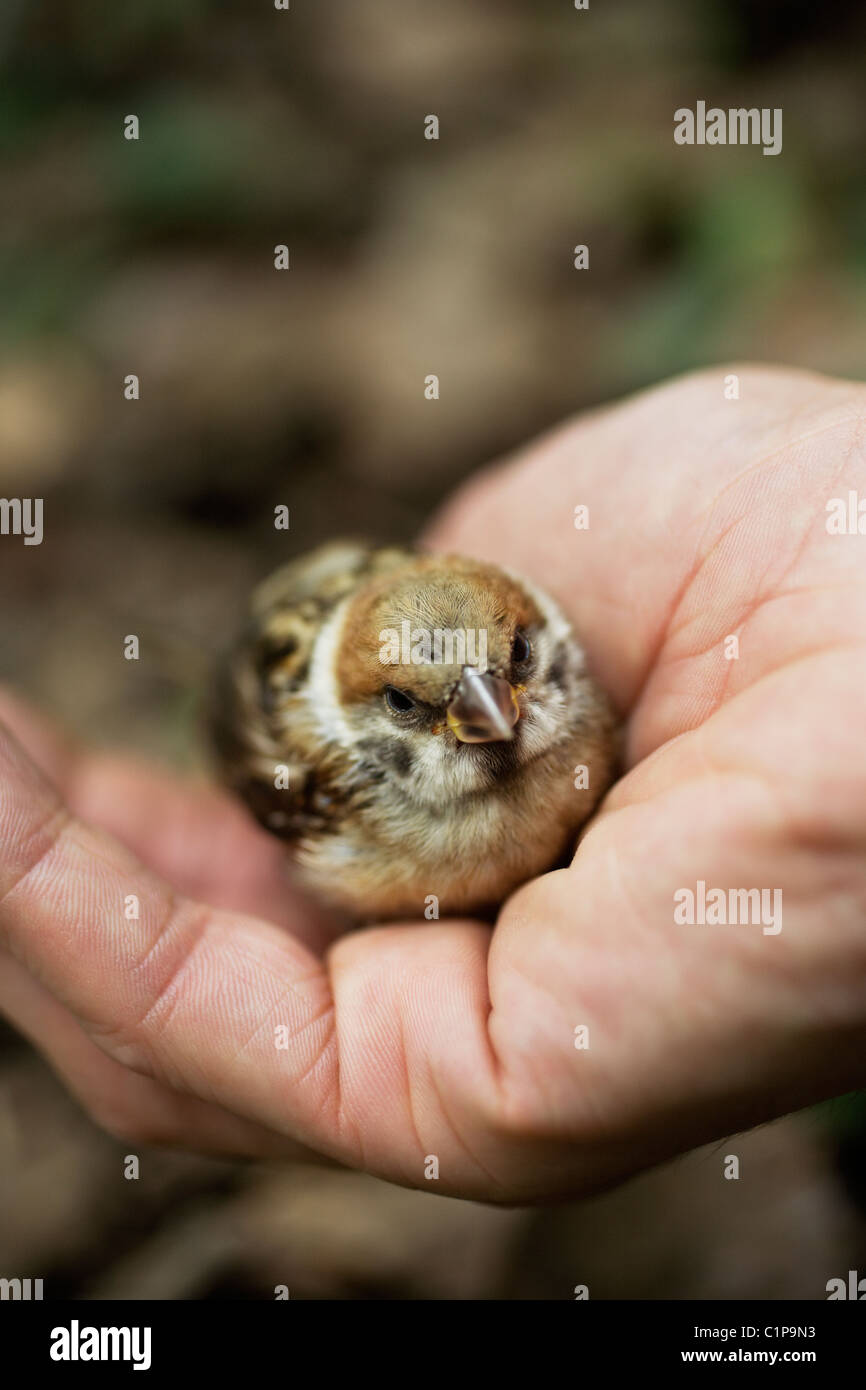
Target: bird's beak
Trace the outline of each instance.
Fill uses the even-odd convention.
[[[506,680],[487,673],[481,673],[470,667],[466,667],[447,710],[447,722],[457,739],[466,743],[483,743],[508,740],[514,738],[514,726],[521,714],[515,690]]]

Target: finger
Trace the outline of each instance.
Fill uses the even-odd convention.
[[[38,1050],[97,1124],[126,1143],[182,1148],[208,1154],[268,1158],[278,1157],[311,1161],[312,1153],[280,1135],[190,1096],[175,1092],[149,1077],[128,1070],[95,1045],[72,1016],[14,960],[5,954],[0,955],[0,1014],[4,1015]]]
[[[58,788],[70,810],[83,819],[109,831],[152,868],[178,886],[182,892],[221,907],[252,913],[283,925],[316,950],[322,950],[342,930],[342,924],[304,896],[292,883],[282,844],[255,825],[242,807],[221,790],[193,783],[125,756],[90,752],[58,730],[55,725],[8,690],[0,686],[0,717],[37,764]]]
[[[520,888],[500,915],[490,955],[492,1045],[503,1059],[504,1083],[523,1097],[526,1124],[590,1140],[582,1156],[608,1178],[863,1084],[866,1035],[866,888],[862,774],[851,763],[850,737],[863,680],[840,680],[838,654],[825,654],[742,695],[699,729],[674,740],[624,778],[582,842],[571,867]],[[791,760],[788,728],[777,715],[783,708],[801,732],[810,729],[806,708],[819,709],[829,687],[837,691],[839,724],[798,741],[798,758]],[[585,1051],[577,1062],[572,1035],[580,1028]]]
[[[76,768],[83,754],[82,745],[29,702],[23,699],[9,686],[0,683],[0,723],[4,723],[37,766],[66,796],[72,785]]]
[[[734,405],[724,397],[722,369],[701,372],[641,394],[623,404],[571,421],[460,492],[433,525],[429,540],[433,548],[460,550],[510,567],[542,582],[573,618],[596,675],[623,710],[630,710],[659,654],[685,591],[699,592],[705,609],[709,604],[695,577],[713,576],[713,604],[719,608],[719,572],[740,573],[744,545],[759,568],[771,531],[784,530],[803,507],[801,442],[838,426],[840,439],[824,451],[817,497],[832,495],[822,489],[850,447],[866,389],[787,369],[738,368],[743,397]],[[747,524],[756,499],[772,502],[759,546]],[[678,726],[671,720],[667,738],[689,726],[690,704]],[[701,636],[700,613],[692,616],[692,630]],[[762,465],[775,459],[769,480]]]
[[[331,973],[298,941],[272,924],[175,898],[167,887],[115,841],[73,819],[10,736],[0,731],[0,935],[18,960],[76,1016],[86,1033],[111,1057],[178,1090],[224,1107],[335,1158],[417,1186],[425,1182],[425,1157],[432,1154],[443,1167],[439,1190],[488,1193],[497,1180],[488,1173],[487,1154],[495,1156],[496,1069],[487,1038],[486,952],[489,933],[480,926],[441,925],[353,934],[335,946]],[[140,916],[128,921],[123,905],[136,898]]]

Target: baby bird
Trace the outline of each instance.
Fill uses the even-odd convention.
[[[595,807],[615,773],[616,724],[608,701],[586,673],[583,651],[554,600],[524,579],[474,559],[346,543],[329,544],[277,571],[254,592],[249,626],[223,668],[213,700],[212,730],[223,777],[269,830],[286,840],[304,883],[323,898],[361,920],[489,912],[521,883],[549,868],[573,850],[578,829]]]

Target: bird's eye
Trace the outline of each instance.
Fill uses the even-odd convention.
[[[516,664],[523,664],[529,660],[532,652],[532,647],[530,641],[523,631],[518,629],[515,633],[512,646],[511,655],[512,662]]]
[[[385,687],[384,694],[386,703],[393,712],[403,714],[408,712],[415,707],[415,701],[404,691],[389,685]]]

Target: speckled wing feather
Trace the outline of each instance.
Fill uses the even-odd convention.
[[[219,670],[209,711],[210,730],[224,781],[244,799],[257,819],[270,831],[290,841],[340,820],[353,793],[339,749],[309,735],[310,709],[304,694],[316,638],[335,606],[358,585],[406,562],[413,552],[399,549],[377,549],[362,543],[342,542],[327,545],[277,570],[254,593],[247,627]],[[276,785],[279,767],[286,768],[279,781],[289,785]],[[312,748],[317,749],[316,762],[310,761]]]

